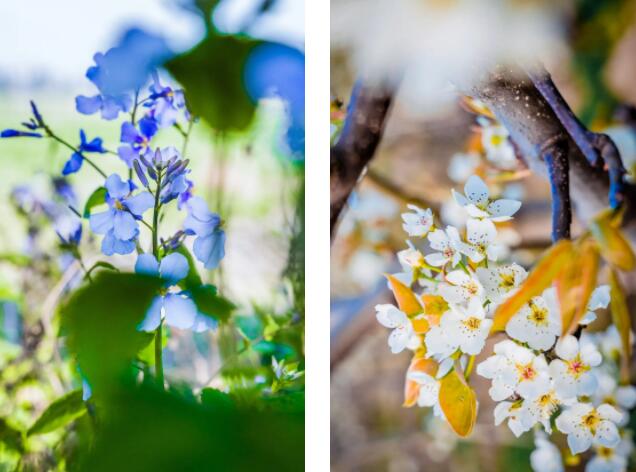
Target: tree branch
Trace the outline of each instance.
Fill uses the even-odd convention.
[[[374,155],[381,138],[387,116],[392,100],[392,94],[388,89],[368,87],[358,82],[353,89],[347,115],[341,136],[331,150],[330,162],[331,188],[331,237],[333,238],[339,217],[350,195],[367,165]]]
[[[561,138],[551,143],[542,150],[542,156],[547,166],[549,179],[551,184],[552,204],[552,241],[555,242],[561,239],[569,239],[572,219],[570,196],[569,171],[569,163],[567,155],[567,140]]]

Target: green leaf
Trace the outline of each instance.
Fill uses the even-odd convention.
[[[201,403],[204,405],[209,406],[213,408],[233,408],[235,405],[234,401],[230,395],[226,393],[216,389],[212,388],[203,388],[201,391]]]
[[[151,334],[139,332],[136,328],[144,318],[148,308],[163,283],[160,279],[138,274],[126,274],[101,271],[92,282],[74,293],[70,299],[61,309],[61,320],[63,332],[68,333],[68,348],[76,357],[80,368],[95,392],[103,388],[112,389],[117,379],[133,380],[134,374],[131,364],[138,352],[146,345]]]
[[[83,218],[90,218],[91,210],[95,207],[105,203],[105,199],[107,191],[104,187],[98,187],[89,197],[85,205],[83,213]]]
[[[188,104],[195,116],[200,116],[213,128],[219,131],[244,130],[251,122],[255,109],[255,105],[245,92],[243,70],[247,58],[253,47],[261,42],[244,37],[220,36],[211,31],[208,37],[191,50],[167,63],[166,67],[184,87],[189,98]]]
[[[228,320],[232,312],[237,307],[228,300],[221,296],[217,295],[215,286],[209,285],[203,285],[192,290],[191,291],[192,297],[200,312],[215,319],[220,322],[224,322]]]
[[[201,286],[203,283],[201,278],[196,267],[196,263],[189,250],[182,244],[175,252],[183,255],[188,260],[189,270],[187,276],[183,280],[179,282],[179,286],[186,290],[192,288]]]
[[[77,418],[86,413],[86,408],[82,398],[82,389],[80,388],[69,393],[57,399],[50,405],[27,431],[28,436],[48,433],[65,426]]]
[[[9,448],[13,450],[21,453],[24,449],[22,434],[21,432],[7,424],[6,420],[0,417],[0,443],[4,444]]]

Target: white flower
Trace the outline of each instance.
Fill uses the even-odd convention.
[[[618,359],[622,350],[622,341],[616,325],[611,324],[605,332],[599,333],[597,334],[598,338],[598,343],[604,356],[610,359]],[[630,344],[633,345],[634,341],[633,332],[630,331]]]
[[[424,237],[430,230],[433,226],[434,221],[433,218],[433,214],[431,209],[422,209],[414,205],[409,204],[407,207],[414,212],[412,213],[406,212],[401,215],[404,222],[403,224],[403,228],[410,236],[419,237]]]
[[[532,298],[526,305],[509,320],[506,326],[506,333],[512,338],[522,342],[526,342],[533,349],[546,351],[550,349],[561,332],[561,324],[560,315],[554,308],[554,304],[540,296]],[[546,290],[546,297],[550,293]]]
[[[494,410],[495,425],[501,424],[504,420],[508,419],[508,426],[515,436],[518,437],[525,432],[530,430],[536,422],[533,419],[529,412],[524,406],[522,402],[512,402],[505,401],[498,403]]]
[[[592,342],[580,341],[572,335],[566,335],[557,342],[555,349],[556,354],[561,359],[554,359],[550,364],[550,373],[554,380],[557,391],[565,397],[570,397],[580,395],[589,395],[593,393],[597,385],[597,380],[591,368],[599,365],[602,361],[602,357]]]
[[[482,362],[477,367],[477,373],[486,378],[492,379],[492,385],[489,391],[491,398],[496,401],[502,401],[517,392],[523,399],[534,399],[550,389],[550,380],[547,363],[543,355],[536,356],[532,351],[519,345],[512,341],[506,340],[495,345],[494,350],[495,354]]]
[[[593,403],[597,405],[605,403],[613,406],[624,416],[618,426],[624,426],[629,419],[628,411],[632,409],[636,404],[636,387],[631,385],[619,386],[614,376],[602,370],[596,370],[595,374],[598,382],[598,386],[594,391],[592,395]]]
[[[466,243],[460,244],[460,251],[476,263],[481,262],[485,257],[489,260],[496,261],[507,253],[507,248],[502,244],[495,242],[497,236],[497,232],[493,223],[488,220],[482,220],[471,218],[467,220],[466,229]]]
[[[418,383],[420,387],[418,399],[418,405],[421,407],[430,407],[438,405],[440,383],[437,379],[423,372],[417,371],[412,371],[407,374],[407,378]]]
[[[591,295],[586,310],[585,314],[579,323],[582,325],[587,325],[597,319],[595,310],[608,307],[610,300],[610,289],[609,285],[603,285],[596,288]]]
[[[562,457],[558,447],[548,440],[545,434],[535,434],[535,441],[536,449],[531,453],[530,458],[532,468],[534,472],[564,472]]]
[[[446,231],[438,229],[428,234],[428,238],[431,247],[439,252],[433,253],[425,256],[426,263],[436,267],[443,266],[450,262],[452,267],[456,266],[461,261],[461,255],[459,248],[461,240],[457,229],[452,226],[447,226]]]
[[[447,173],[451,180],[458,183],[466,181],[474,172],[480,161],[480,157],[478,153],[472,152],[466,153],[456,153],[451,158],[448,166]]]
[[[462,270],[457,270],[448,273],[445,278],[446,283],[441,283],[438,288],[440,294],[447,302],[457,304],[464,304],[475,298],[481,300],[484,290],[482,286],[478,280]]]
[[[508,265],[500,266],[492,269],[480,268],[476,270],[477,277],[483,286],[489,299],[495,303],[501,301],[513,293],[526,278],[527,276],[525,269],[517,264],[513,263]]]
[[[388,343],[392,353],[396,354],[401,352],[408,346],[415,334],[413,328],[412,324],[406,314],[391,304],[380,304],[375,306],[376,312],[376,317],[379,323],[388,328],[394,329],[389,336]]]
[[[560,405],[564,405],[569,406],[576,402],[576,398],[562,398],[559,394],[552,386],[550,389],[531,400],[526,400],[524,404],[530,415],[533,419],[534,423],[539,422],[541,423],[548,434],[552,433],[550,420],[552,416],[557,410]]]
[[[486,152],[487,159],[495,164],[498,168],[509,170],[517,168],[517,161],[514,149],[508,138],[509,134],[507,130],[504,126],[497,124],[492,124],[486,120],[479,120],[482,127],[482,144]]]
[[[402,268],[402,272],[398,273],[392,275],[405,285],[410,286],[417,279],[419,279],[421,274],[428,276],[431,276],[431,271],[424,267],[425,262],[423,254],[413,246],[411,242],[407,240],[408,248],[398,252],[397,255],[398,260]]]
[[[515,213],[520,209],[521,201],[506,199],[490,200],[490,191],[482,179],[473,174],[467,181],[464,188],[466,196],[452,190],[453,195],[458,204],[464,207],[469,215],[473,218],[483,219],[485,218],[495,222],[500,222],[510,220]]]
[[[628,437],[621,440],[617,446],[613,448],[597,445],[594,446],[595,454],[586,465],[585,472],[626,472],[628,464],[629,457],[633,448],[632,439]]]
[[[589,449],[592,443],[611,448],[616,446],[620,440],[620,436],[616,424],[620,420],[622,415],[610,405],[604,403],[595,409],[590,403],[576,403],[558,416],[556,420],[556,426],[561,432],[567,435],[567,441],[572,454],[578,454]]]

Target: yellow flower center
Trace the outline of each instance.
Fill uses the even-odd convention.
[[[478,293],[479,289],[478,285],[473,281],[469,281],[469,282],[463,285],[463,288],[467,290],[470,295],[475,295]]]
[[[548,416],[557,409],[559,403],[553,391],[545,394],[539,397],[536,401],[540,409]]]
[[[582,361],[578,353],[577,356],[573,359],[567,363],[568,373],[578,379],[582,374],[590,370],[590,367]]]
[[[513,273],[501,273],[499,274],[500,280],[499,287],[504,289],[507,290],[514,288],[515,284],[515,278]]]
[[[531,363],[524,365],[518,364],[516,365],[519,375],[519,381],[526,381],[531,380],[535,378],[537,374],[537,372]]]
[[[548,311],[546,308],[542,308],[536,305],[534,302],[530,301],[529,304],[531,311],[527,318],[531,322],[538,326],[548,326]]]
[[[603,446],[600,446],[597,450],[597,455],[605,459],[609,459],[613,457],[614,453],[614,449]]]
[[[473,331],[477,330],[480,328],[482,320],[479,318],[473,316],[463,320],[463,324],[469,329]]]
[[[452,258],[454,254],[454,250],[452,248],[448,247],[443,250],[443,254],[445,258],[450,259]]]
[[[591,412],[581,418],[581,423],[584,427],[588,429],[594,434],[597,426],[602,421],[596,410],[592,410]]]
[[[504,136],[496,134],[495,134],[490,137],[490,141],[493,147],[497,147],[501,145],[504,141],[505,140]]]
[[[117,210],[124,210],[125,208],[121,202],[121,201],[117,199],[114,201],[114,205]]]

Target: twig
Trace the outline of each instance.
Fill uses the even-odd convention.
[[[331,150],[330,162],[331,188],[331,212],[330,223],[332,240],[335,233],[336,224],[343,209],[351,193],[358,182],[364,170],[374,155],[381,138],[388,113],[392,100],[392,93],[385,88],[372,88],[358,82],[353,89],[347,115],[341,136]]]
[[[567,153],[567,140],[561,138],[553,142],[546,148],[542,150],[543,157],[548,169],[548,173],[551,187],[552,201],[552,240],[555,242],[561,239],[570,239],[571,230],[571,224],[572,218],[569,186],[569,163]]]

